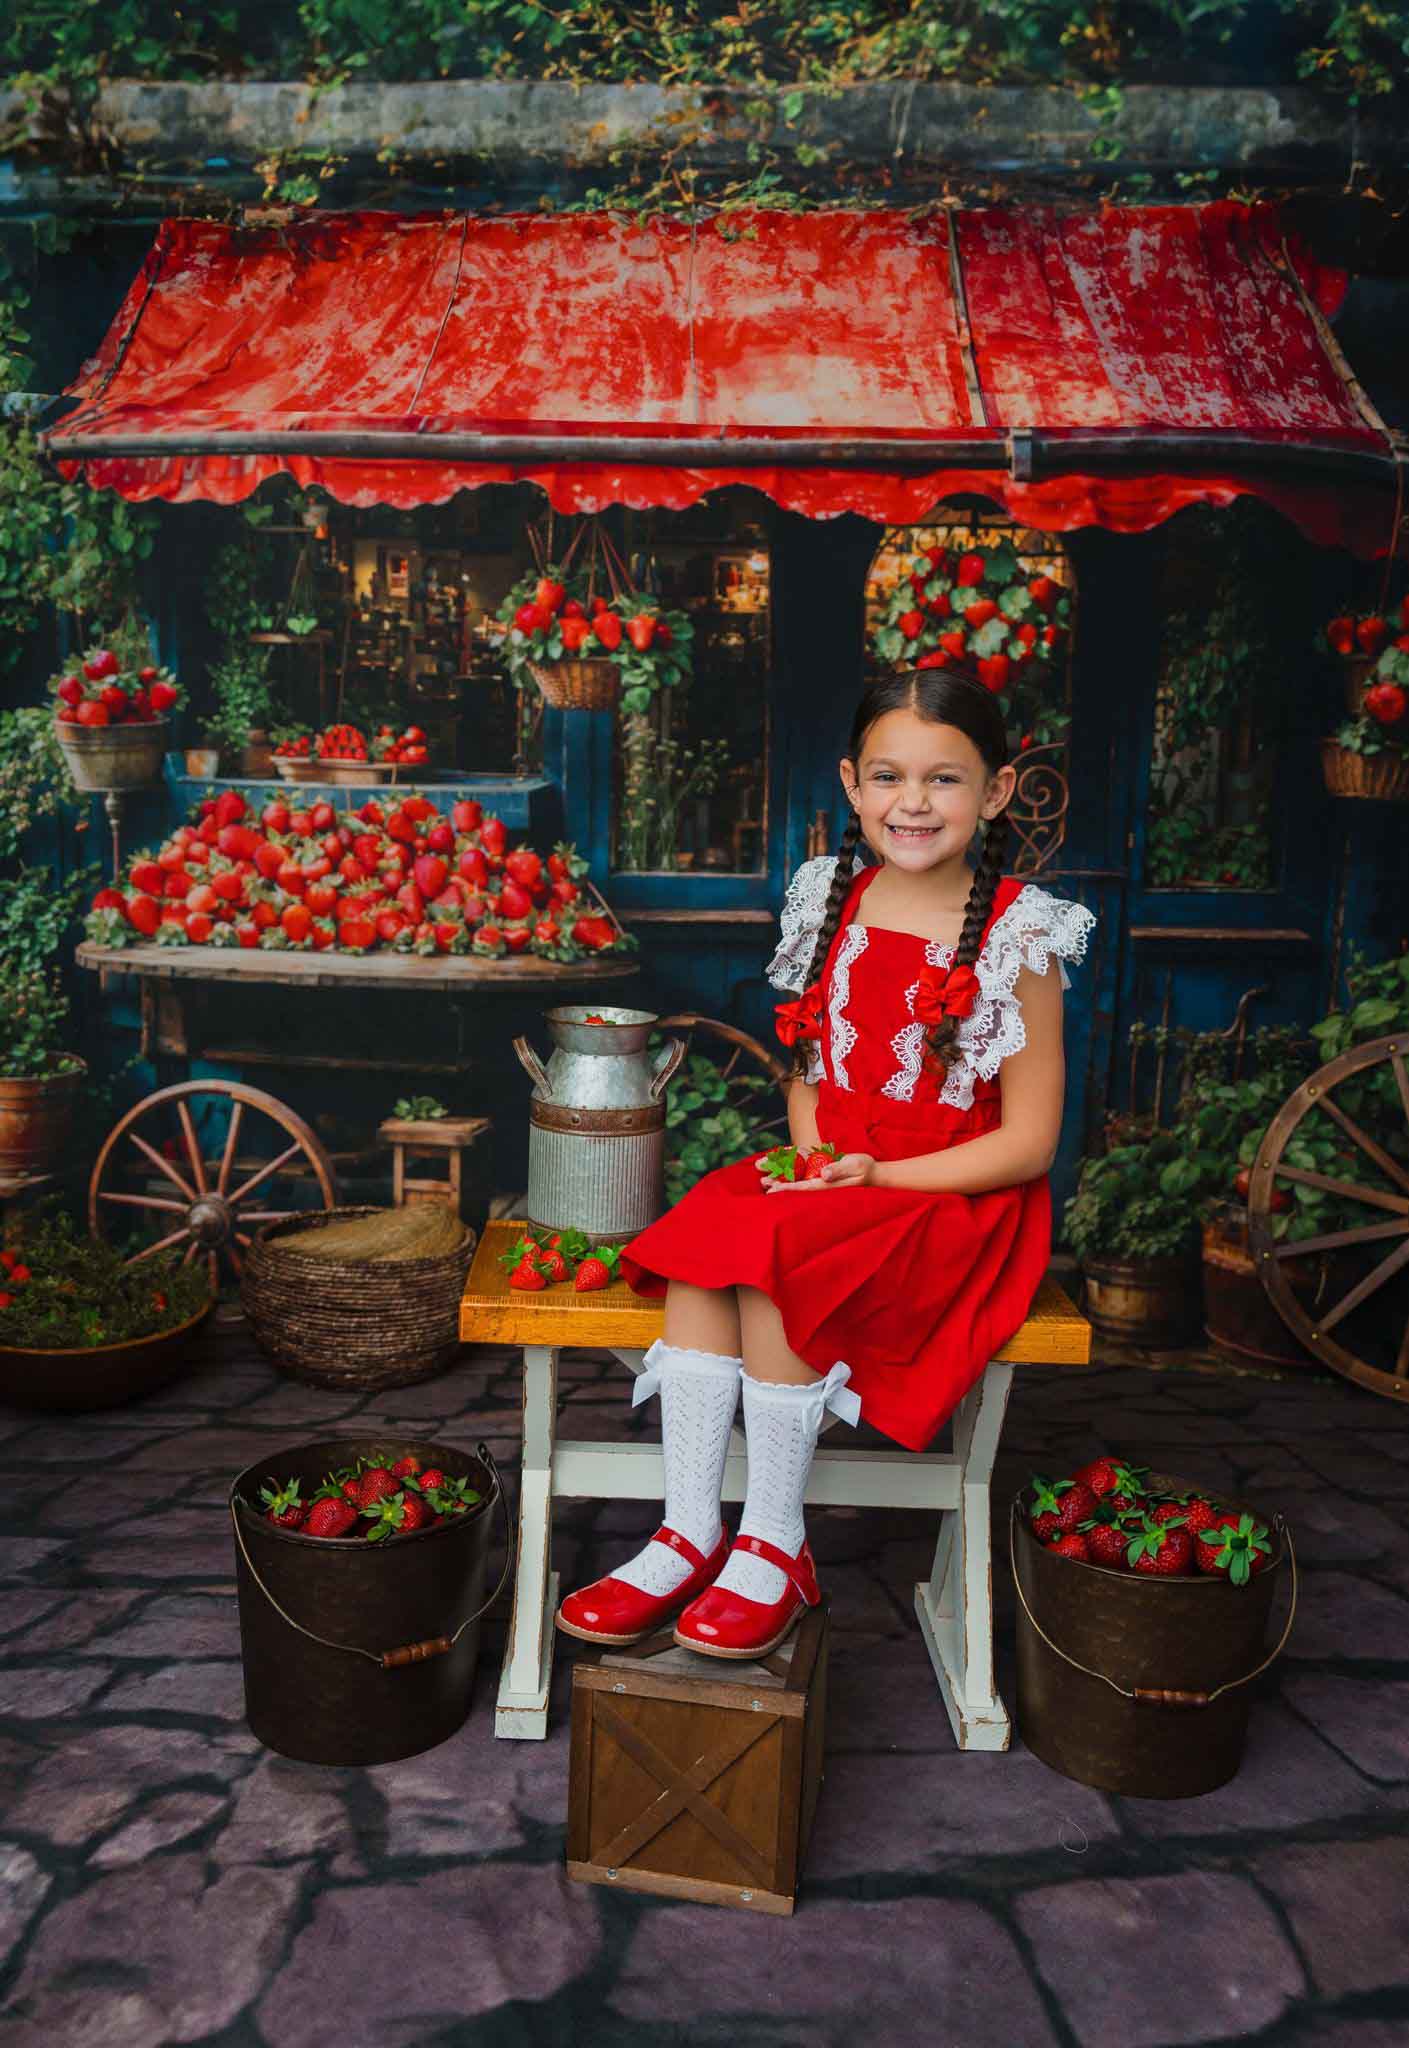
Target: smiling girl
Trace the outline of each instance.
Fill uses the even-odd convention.
[[[666,1299],[664,1340],[651,1348],[632,1400],[661,1393],[665,1488],[664,1525],[628,1564],[563,1601],[558,1627],[609,1644],[635,1641],[674,1616],[676,1641],[717,1658],[767,1655],[820,1596],[803,1520],[804,1492],[825,1410],[870,1423],[901,1446],[921,1451],[1025,1317],[1050,1255],[1049,1171],[1057,1150],[1063,1107],[1062,991],[1095,923],[1088,909],[1002,875],[1015,777],[998,700],[959,667],[902,672],[866,692],[839,772],[852,813],[836,856],[806,862],[789,885],[770,980],[796,998],[778,1009],[779,1036],[796,1054],[787,1120],[800,1156],[830,1145],[838,1155],[815,1178],[767,1179],[761,1157],[713,1172],[627,1248],[621,1265],[636,1292]],[[731,1545],[719,1517],[724,1462],[741,1387],[748,1449],[748,1487],[738,1538]],[[976,867],[967,858],[980,825],[985,829]]]

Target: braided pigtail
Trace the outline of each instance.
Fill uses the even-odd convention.
[[[804,986],[809,988],[821,974],[839,925],[842,911],[853,880],[853,862],[861,831],[859,816],[853,811],[839,842],[829,892],[804,979]],[[808,1044],[800,1041],[794,1049],[793,1076],[799,1078],[805,1075],[808,1062]]]
[[[988,822],[980,859],[974,874],[966,904],[964,923],[952,966],[972,967],[977,960],[984,932],[1007,855],[1011,828],[1006,808]],[[956,1040],[960,1018],[951,1015],[942,1018],[927,1032],[927,1058],[946,1074],[958,1050]]]

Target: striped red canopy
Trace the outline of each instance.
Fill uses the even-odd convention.
[[[723,484],[748,483],[811,517],[854,511],[892,524],[917,520],[952,494],[978,491],[1037,528],[1144,530],[1188,503],[1223,503],[1248,490],[1272,502],[1317,540],[1369,554],[1385,549],[1393,511],[1386,437],[1349,378],[1325,323],[1346,283],[1285,239],[1275,207],[1222,203],[1069,213],[1049,207],[738,213],[638,221],[614,215],[314,215],[283,226],[167,220],[107,335],[68,394],[78,403],[48,437],[63,470],[136,499],[240,501],[280,470],[349,504],[412,507],[491,481],[533,481],[562,512],[622,503],[683,508]]]

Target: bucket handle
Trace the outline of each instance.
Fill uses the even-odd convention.
[[[657,1056],[654,1073],[649,1086],[649,1091],[653,1100],[659,1101],[668,1083],[680,1065],[686,1050],[686,1042],[679,1038],[671,1038]]]
[[[538,1054],[527,1037],[521,1034],[512,1041],[513,1049],[521,1064],[530,1077],[541,1091],[542,1100],[552,1101],[552,1086],[547,1073]]]
[[[277,1601],[262,1580],[250,1556],[243,1537],[235,1503],[230,1504],[236,1542],[255,1585],[278,1614],[299,1633],[325,1647],[361,1656],[387,1671],[448,1654],[463,1633],[491,1607],[507,1583],[513,1560],[513,1547],[510,1542],[509,1516],[505,1491],[494,1459],[486,1444],[477,1445],[477,1456],[488,1468],[498,1490],[504,1517],[505,1561],[498,1584],[481,1606],[459,1624],[452,1636],[441,1636],[379,1652],[325,1638],[296,1621]]]
[[[1019,1503],[1014,1499],[1010,1510],[1009,1549],[1014,1584],[1023,1611],[1038,1636],[1055,1654],[1074,1669],[1106,1684],[1123,1697],[1139,1703],[1183,1707],[1207,1707],[1224,1693],[1250,1683],[1277,1660],[1289,1639],[1297,1607],[1298,1576],[1294,1548],[1289,1530],[1280,1514],[1273,1517],[1273,1527],[1286,1548],[1291,1568],[1290,1604],[1283,1631],[1275,1647],[1252,1671],[1218,1686],[1212,1692],[1144,1687],[1125,1688],[1106,1674],[1079,1662],[1050,1638],[1033,1614],[1025,1596],[1017,1568],[1014,1533]]]

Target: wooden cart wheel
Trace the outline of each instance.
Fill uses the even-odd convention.
[[[128,1112],[108,1135],[97,1158],[89,1184],[89,1223],[94,1235],[105,1236],[116,1218],[154,1231],[154,1240],[134,1253],[128,1263],[183,1246],[181,1264],[205,1257],[213,1291],[218,1291],[222,1263],[238,1279],[253,1230],[298,1212],[294,1208],[272,1206],[276,1181],[311,1178],[319,1192],[321,1208],[337,1206],[336,1182],[331,1162],[318,1137],[304,1121],[273,1096],[238,1082],[188,1082],[156,1091]],[[218,1158],[207,1159],[200,1127],[213,1109],[229,1110]],[[242,1139],[254,1143],[242,1154]]]
[[[1334,1098],[1347,1082],[1375,1087],[1386,1103],[1382,1137],[1401,1126],[1409,1133],[1409,1039],[1386,1037],[1351,1048],[1312,1074],[1283,1105],[1269,1127],[1252,1169],[1248,1209],[1250,1248],[1267,1293],[1283,1321],[1313,1355],[1338,1372],[1377,1393],[1409,1401],[1409,1168]],[[1279,1182],[1325,1190],[1364,1211],[1353,1226],[1288,1243],[1272,1237],[1273,1196]],[[1288,1275],[1293,1260],[1347,1253],[1362,1270],[1327,1303],[1308,1302],[1292,1289]],[[1323,1116],[1339,1129],[1352,1164],[1343,1175],[1312,1170],[1289,1157],[1304,1124],[1313,1129]]]
[[[789,1064],[748,1033],[723,1021],[692,1013],[682,1013],[660,1018],[657,1029],[685,1039],[687,1057],[697,1037],[716,1041],[730,1049],[725,1055],[712,1044],[703,1049],[715,1061],[727,1086],[734,1077],[756,1067],[780,1090],[784,1090],[790,1073]],[[776,1124],[786,1131],[785,1110],[782,1116],[771,1119],[761,1127],[769,1133]],[[755,1101],[766,1099],[749,1090],[737,1090],[740,1101],[746,1096]]]

